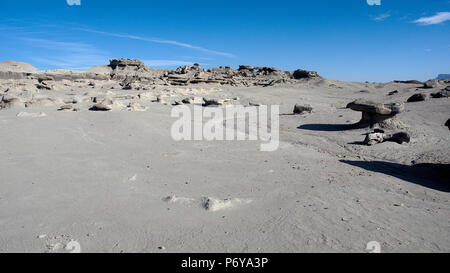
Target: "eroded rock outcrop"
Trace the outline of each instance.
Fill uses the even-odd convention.
[[[109,65],[113,70],[117,70],[142,71],[148,71],[150,70],[143,62],[138,60],[124,59],[112,59],[110,61],[110,65]]]

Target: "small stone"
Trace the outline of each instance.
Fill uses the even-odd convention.
[[[60,111],[67,111],[72,110],[73,106],[68,104],[62,106],[57,110]]]
[[[307,104],[305,105],[296,104],[293,111],[294,114],[302,114],[306,112],[309,113],[311,113],[313,109],[310,105]]]

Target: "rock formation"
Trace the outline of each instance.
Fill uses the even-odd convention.
[[[11,71],[2,70],[0,74],[0,79],[31,79],[35,80],[35,87],[40,90],[50,90],[54,89],[54,85],[63,81],[78,82],[87,81],[89,87],[102,88],[94,81],[110,81],[108,89],[113,89],[120,88],[126,90],[145,90],[155,85],[180,86],[186,86],[190,84],[206,84],[240,86],[256,86],[267,87],[285,83],[294,83],[298,80],[303,79],[309,79],[321,78],[317,73],[300,69],[293,72],[285,71],[271,67],[256,67],[244,65],[240,66],[237,70],[229,66],[223,66],[216,68],[203,69],[199,64],[180,67],[175,70],[159,69],[153,69],[146,66],[142,61],[126,59],[111,59],[109,65],[101,66],[97,66],[85,71],[56,70],[48,71],[40,71],[24,64],[18,64],[12,67],[10,63],[0,63],[0,66],[9,67]]]
[[[357,111],[362,112],[362,119],[355,126],[359,128],[364,128],[368,127],[372,128],[376,126],[382,128],[391,129],[404,128],[404,126],[401,122],[397,120],[396,115],[404,111],[405,108],[403,103],[395,103],[387,104],[377,103],[369,101],[363,100],[357,100],[347,105],[347,108]]]

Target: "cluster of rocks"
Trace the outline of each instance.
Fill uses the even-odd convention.
[[[24,72],[4,72],[0,75],[0,79],[31,79],[37,81],[36,88],[43,90],[53,90],[51,83],[66,80],[73,82],[84,80],[92,81],[92,87],[96,87],[94,81],[115,81],[117,85],[111,87],[129,90],[144,90],[155,85],[178,86],[184,86],[192,84],[211,84],[241,86],[271,86],[282,83],[291,82],[302,79],[306,79],[321,78],[316,72],[298,70],[293,72],[280,70],[276,68],[268,67],[255,67],[242,65],[237,70],[228,66],[222,66],[218,68],[205,69],[196,64],[189,66],[180,67],[176,70],[158,69],[153,69],[146,66],[142,61],[126,59],[111,59],[109,65],[105,66],[97,66],[85,71],[80,72],[67,70],[42,71]]]
[[[405,132],[389,133],[387,133],[383,130],[378,129],[373,132],[367,134],[365,139],[363,143],[366,145],[370,146],[381,143],[389,141],[390,142],[395,142],[399,144],[408,143],[410,142],[411,138],[409,134],[410,133]]]
[[[192,66],[187,66],[181,67],[175,70],[166,72],[161,79],[171,85],[179,85],[198,84],[202,83],[209,84],[216,84],[236,86],[261,86],[265,87],[288,82],[297,79],[308,79],[317,78],[321,77],[316,72],[304,71],[302,75],[301,73],[283,71],[276,68],[268,67],[255,67],[242,65],[236,70],[229,66],[222,66],[218,68],[205,69],[201,68],[199,64],[195,64]]]
[[[447,86],[446,88],[434,93],[432,93],[431,92],[430,97],[435,99],[444,98],[448,98],[450,95],[450,86]],[[410,103],[415,102],[419,102],[424,101],[428,99],[428,95],[424,93],[417,93],[408,98],[407,102]]]

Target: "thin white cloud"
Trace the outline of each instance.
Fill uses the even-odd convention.
[[[37,38],[19,38],[22,40],[27,42],[31,45],[35,47],[39,47],[54,50],[66,51],[80,53],[87,53],[91,54],[99,51],[93,45],[77,42],[64,42],[52,40]]]
[[[89,29],[77,28],[73,29],[76,30],[93,33],[108,36],[136,40],[149,42],[153,43],[168,44],[176,46],[190,49],[199,51],[210,54],[223,56],[231,58],[235,57],[233,54],[229,53],[212,50],[202,47],[193,45],[186,43],[170,40],[161,39],[157,38],[151,38],[133,35],[127,34],[121,34],[98,31]]]
[[[67,4],[70,6],[75,6],[73,5],[80,6],[81,4],[81,0],[66,0]]]
[[[413,22],[420,25],[431,25],[440,24],[450,20],[450,12],[440,12],[435,15],[430,17],[423,17],[418,19]]]
[[[390,16],[391,18],[391,14],[389,13],[386,13],[382,14],[373,18],[376,21],[383,21],[389,18]]]
[[[46,49],[49,51],[41,53],[41,57],[34,56],[30,59],[37,64],[58,68],[69,69],[86,69],[95,65],[104,64],[108,62],[107,53],[99,50],[92,45],[78,42],[64,42],[44,39],[30,38],[19,38],[32,46]]]

